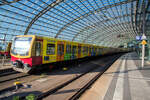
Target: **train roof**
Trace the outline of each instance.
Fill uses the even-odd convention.
[[[50,37],[41,36],[33,35],[18,35],[15,37],[37,37],[46,39],[50,39],[58,41],[62,41],[70,43],[75,43],[82,44],[90,46],[98,47],[103,48],[112,48],[117,49],[119,48],[110,47],[100,46],[93,44],[84,43],[73,41],[66,40],[58,39]]]

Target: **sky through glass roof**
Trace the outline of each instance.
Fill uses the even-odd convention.
[[[46,36],[66,40],[75,41],[99,45],[109,46],[116,47],[123,44],[135,39],[135,36],[142,34],[143,24],[145,25],[145,32],[149,37],[150,27],[149,29],[150,21],[150,0],[1,0],[0,3],[0,39],[5,39],[9,42],[14,36],[19,35],[30,34],[42,36]],[[146,23],[143,23],[143,17],[145,11],[145,17]]]

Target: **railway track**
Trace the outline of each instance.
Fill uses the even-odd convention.
[[[45,92],[43,92],[39,95],[36,96],[36,100],[40,100],[44,99],[48,100],[52,97],[50,96],[53,96],[58,93],[62,91],[65,91],[65,88],[74,87],[74,86],[70,84],[77,84],[76,81],[80,81],[89,75],[89,73],[95,70],[95,72],[98,68],[102,69],[100,71],[100,72],[93,75],[92,76],[90,79],[90,80],[87,81],[86,84],[81,87],[73,94],[72,93],[70,97],[70,94],[67,98],[67,100],[69,99],[70,100],[77,100],[91,85],[106,71],[117,58],[121,56],[119,54],[117,57],[113,57],[114,58],[112,59],[110,59],[111,58],[113,58],[111,57],[109,58],[110,62],[109,60],[109,64],[108,61],[108,59],[106,59],[105,58],[103,65],[102,63],[101,68],[100,67],[100,66],[96,66],[93,68],[87,70],[86,72],[79,75],[59,85],[54,88],[51,89]],[[20,98],[21,100],[26,98],[24,96]],[[62,97],[61,99],[63,100]],[[55,99],[57,99],[56,97]]]
[[[112,64],[116,59],[115,60],[111,62],[104,67],[101,72],[100,71],[97,75],[93,76],[95,77],[93,78],[84,86],[76,93],[71,97],[70,96],[69,100],[76,100],[88,89],[89,89],[90,86],[103,74]]]
[[[103,63],[98,66],[96,66],[92,68],[89,67],[90,69],[83,73],[82,71],[80,75],[79,73],[76,77],[71,78],[73,77],[69,77],[68,81],[64,80],[64,81],[62,80],[61,84],[57,85],[55,85],[55,88],[48,89],[48,87],[46,91],[45,90],[38,95],[36,97],[37,100],[46,99],[48,97],[52,96],[58,92],[63,91],[64,88],[74,83],[76,84],[76,81],[78,81],[85,77],[86,78],[87,76],[91,76],[91,75],[88,75],[88,72],[89,74],[92,70],[94,73],[94,70],[97,70],[95,69],[99,67],[102,66],[100,67],[105,69],[101,69],[101,74],[120,56],[121,55],[116,56],[118,57],[110,57],[103,60],[104,63]],[[81,87],[80,88],[77,92],[76,90],[76,93],[72,94],[73,95],[68,97],[72,100],[76,100],[72,98],[76,98],[80,96],[78,95],[81,95],[86,89],[83,88],[85,87],[89,88],[88,87],[96,80],[96,76],[97,78],[101,75],[99,73],[99,76],[98,73],[94,75],[92,75],[92,76],[93,77],[89,78],[91,81],[88,80],[87,83],[86,81],[87,85],[83,84],[85,85]],[[15,87],[13,86],[5,88],[1,90],[0,89],[0,94],[5,91],[11,91],[15,90]],[[6,83],[6,85],[8,81],[9,82],[8,78],[7,80],[0,81],[0,83],[3,82],[1,83]],[[20,97],[21,100],[26,98],[23,96],[24,97]],[[12,81],[19,78],[14,78],[16,79],[11,79]],[[61,79],[57,78],[56,77],[56,81],[57,79],[59,80]],[[58,73],[55,75],[59,75],[57,74],[62,75],[60,74]],[[108,61],[108,60],[110,60],[109,64]],[[24,77],[20,77],[21,79]],[[53,75],[48,76],[50,77]],[[91,84],[88,84],[88,83],[92,83]],[[73,87],[75,86],[70,86]],[[88,61],[87,63],[89,63]],[[107,65],[106,63],[107,61]],[[54,82],[53,84],[55,84]]]
[[[14,80],[28,76],[31,76],[28,74],[21,73],[17,72],[13,72],[17,74],[15,75],[16,74],[12,75],[13,74],[6,76],[4,75],[2,78],[1,76],[0,83],[4,83],[5,82]],[[12,76],[13,76],[13,77],[12,78]]]
[[[0,75],[5,73],[15,71],[11,68],[6,68],[8,69],[0,69]]]
[[[1,73],[0,76],[0,77],[7,76],[12,74],[16,74],[19,73],[19,72],[12,70],[13,71]]]

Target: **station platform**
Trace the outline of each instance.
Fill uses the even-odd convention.
[[[145,65],[142,69],[141,66],[141,61],[135,52],[131,52],[133,53],[128,53],[120,57],[105,73],[92,85],[90,89],[83,94],[80,99],[81,100],[150,100],[150,63],[146,62],[145,61]]]
[[[7,69],[12,68],[11,62],[10,59],[0,59],[0,70],[4,70]]]

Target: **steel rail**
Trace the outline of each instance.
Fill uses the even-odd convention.
[[[113,64],[113,62],[117,61],[115,60],[119,58],[119,56],[118,56],[112,60],[111,63],[107,64],[102,70],[102,71],[97,74],[94,78],[89,81],[89,83],[88,83],[83,87],[75,94],[71,97],[70,96],[69,100],[78,100],[81,95],[88,89],[89,89],[89,87],[93,85],[97,79],[98,80],[100,77],[101,76],[102,76],[105,71]]]
[[[2,83],[14,80],[20,78],[27,77],[28,76],[32,76],[28,74],[24,74],[26,75],[22,75],[14,78],[2,80],[1,79],[0,83]],[[3,77],[5,77],[4,75]],[[21,73],[20,72],[20,74],[21,74]]]
[[[99,67],[97,66],[93,68],[90,68],[89,70],[82,74],[73,78],[68,81],[64,82],[63,84],[59,85],[52,89],[45,92],[41,94],[36,97],[36,100],[40,100],[46,98],[46,97],[55,93],[62,88],[73,82],[83,76],[97,68]],[[23,98],[25,97],[20,97]]]

